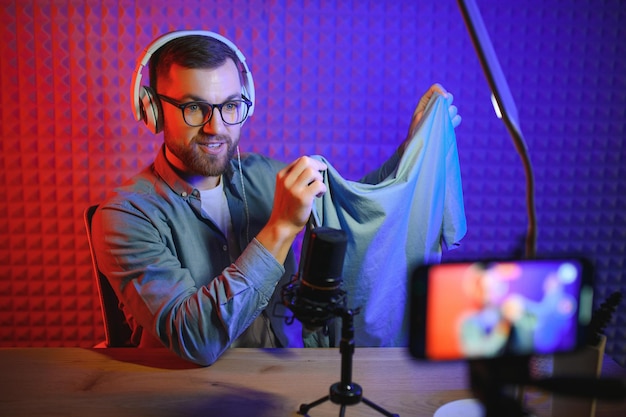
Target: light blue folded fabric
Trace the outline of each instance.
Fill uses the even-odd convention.
[[[362,308],[354,318],[356,346],[406,346],[408,342],[409,303],[408,294],[410,275],[419,264],[440,262],[443,244],[449,249],[456,247],[466,232],[466,224],[459,161],[455,133],[448,112],[448,104],[443,96],[431,99],[416,133],[399,162],[396,171],[378,184],[367,184],[346,180],[321,156],[315,156],[329,165],[325,180],[328,190],[324,197],[317,200],[315,209],[321,225],[341,229],[348,233],[349,239],[343,271],[343,289],[347,291],[348,308]],[[340,328],[334,330],[339,334]]]

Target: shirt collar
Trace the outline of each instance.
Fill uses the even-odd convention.
[[[154,162],[154,168],[157,175],[161,177],[166,184],[177,194],[185,198],[189,196],[199,197],[200,195],[199,190],[195,188],[183,179],[179,174],[179,170],[172,165],[167,159],[165,155],[165,144],[163,144]],[[227,184],[232,184],[235,171],[230,164],[229,164],[225,172],[223,173],[221,181],[227,180]],[[228,188],[225,184],[223,188]]]
[[[176,168],[171,165],[165,156],[165,145],[163,145],[160,150],[154,162],[154,167],[156,174],[160,176],[163,180],[174,192],[182,197],[186,198],[191,195],[192,196],[199,197],[199,191],[184,180],[181,177],[178,173]]]

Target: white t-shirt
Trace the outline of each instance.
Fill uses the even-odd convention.
[[[207,215],[211,218],[224,234],[228,238],[232,233],[231,219],[227,201],[223,188],[223,181],[220,179],[218,186],[212,189],[200,191],[202,208]]]

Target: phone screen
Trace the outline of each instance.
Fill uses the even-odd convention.
[[[591,273],[589,263],[579,259],[560,260],[518,260],[440,264],[420,267],[414,272],[411,284],[411,312],[410,351],[414,357],[436,360],[447,360],[481,358],[516,355],[547,354],[574,350],[583,343],[585,327],[590,319],[592,307]]]

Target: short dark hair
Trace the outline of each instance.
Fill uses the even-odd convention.
[[[190,35],[173,39],[158,49],[151,57],[149,63],[150,87],[157,92],[157,80],[158,76],[167,76],[172,65],[175,64],[187,68],[194,69],[198,68],[205,69],[211,69],[216,68],[224,64],[229,57],[239,69],[242,66],[235,52],[229,46],[217,39],[203,35]],[[240,75],[241,80],[241,70]]]

